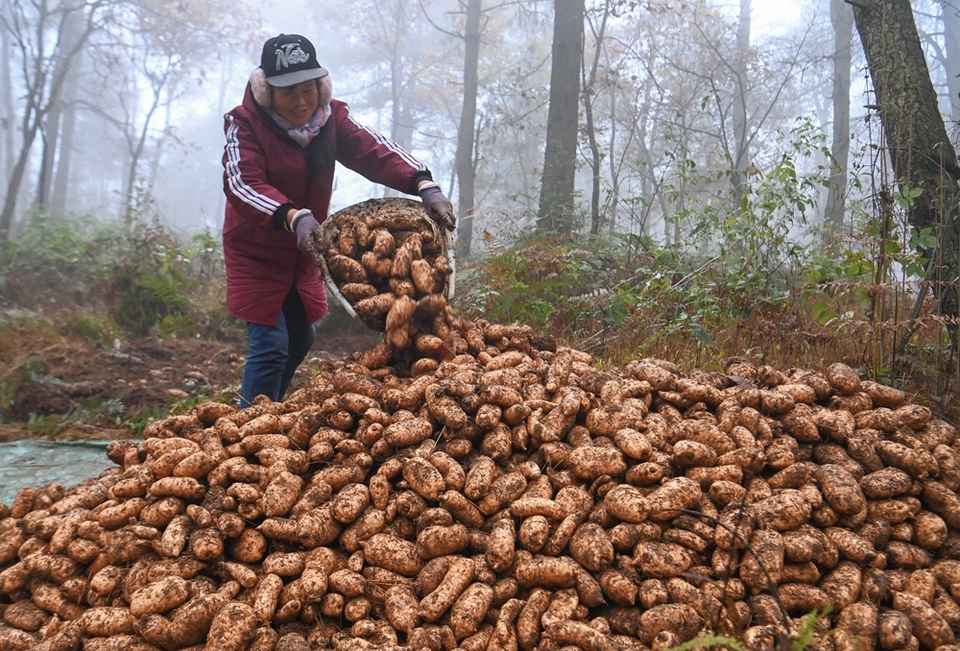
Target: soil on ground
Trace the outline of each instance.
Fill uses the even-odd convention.
[[[147,338],[117,341],[111,346],[92,344],[78,336],[49,335],[6,336],[1,351],[5,367],[15,369],[30,379],[18,381],[8,412],[0,422],[0,442],[32,438],[79,439],[103,439],[124,438],[133,434],[131,423],[142,423],[152,417],[160,418],[179,408],[209,399],[227,402],[236,399],[247,348],[246,331],[238,329],[226,337],[215,341],[189,338]],[[320,328],[313,348],[294,378],[290,391],[306,385],[316,372],[343,363],[351,353],[368,349],[378,341],[379,334],[355,324],[352,328],[335,330]],[[46,428],[36,423],[49,423]]]

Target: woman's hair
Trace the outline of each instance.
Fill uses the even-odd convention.
[[[334,166],[336,159],[336,148],[331,126],[325,125],[305,149],[308,162],[308,171],[311,178],[318,174],[321,169]],[[251,90],[254,100],[258,107],[261,117],[268,123],[279,129],[269,110],[272,106],[273,100],[273,87],[267,81],[263,69],[258,67],[251,73],[250,82]],[[329,104],[332,98],[332,82],[329,74],[316,80],[318,88],[319,106],[324,106]]]

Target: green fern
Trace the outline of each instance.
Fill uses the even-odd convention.
[[[741,641],[724,635],[709,634],[694,638],[677,646],[671,647],[666,651],[687,651],[691,649],[704,647],[723,646],[728,647],[736,651],[746,651]]]
[[[791,647],[791,651],[805,651],[812,643],[815,631],[816,623],[820,617],[827,617],[832,611],[832,603],[828,603],[824,608],[822,612],[815,610],[810,613],[805,617],[796,637],[792,642]]]

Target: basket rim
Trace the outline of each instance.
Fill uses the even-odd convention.
[[[450,301],[455,295],[456,260],[453,242],[453,233],[441,227],[428,216],[422,202],[404,197],[370,198],[343,208],[332,214],[320,224],[325,241],[332,242],[339,235],[339,227],[334,223],[336,218],[342,215],[355,213],[358,209],[373,203],[388,207],[392,204],[401,204],[407,207],[419,207],[417,218],[424,222],[431,228],[441,247],[446,253],[451,272],[446,278],[443,296]],[[350,302],[342,293],[330,274],[325,251],[320,255],[321,270],[328,295],[332,295],[350,316],[364,323]]]

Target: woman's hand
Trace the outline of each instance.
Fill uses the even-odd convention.
[[[421,183],[418,188],[418,192],[426,210],[431,219],[449,231],[453,231],[456,225],[456,219],[453,212],[453,207],[451,203],[442,192],[437,184],[433,182]]]
[[[289,222],[290,229],[296,234],[298,248],[311,257],[315,264],[322,269],[321,260],[323,252],[326,247],[322,230],[319,224],[309,209],[302,209],[295,212]]]

